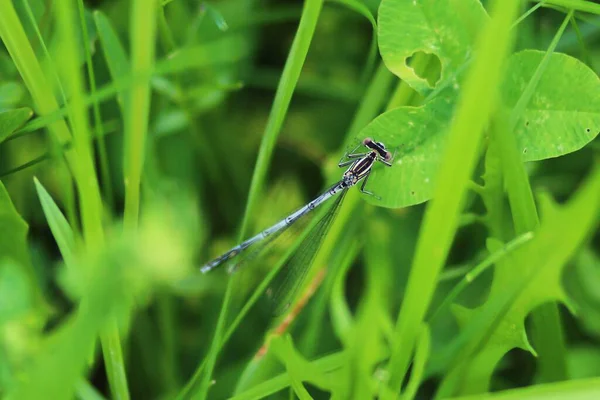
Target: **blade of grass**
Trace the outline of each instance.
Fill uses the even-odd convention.
[[[73,95],[69,110],[74,133],[73,139],[74,147],[66,151],[65,156],[70,167],[74,174],[80,195],[84,236],[89,247],[101,246],[103,241],[100,195],[92,160],[87,131],[85,111],[82,100],[84,96],[74,53],[75,46],[74,41],[75,34],[72,22],[74,17],[72,4],[68,2],[59,2],[57,6],[57,14],[59,31],[65,44],[62,48],[66,53],[65,73],[73,87]],[[0,35],[28,89],[34,101],[37,111],[42,115],[51,114],[59,109],[55,98],[15,11],[11,2],[1,2],[0,7]],[[108,373],[111,384],[117,381],[124,382],[124,370],[118,334],[114,326],[102,336]],[[71,135],[64,120],[58,119],[49,124],[48,128],[55,139],[62,145],[71,140]],[[125,394],[124,398],[128,397],[127,390],[116,389],[116,393]]]
[[[58,246],[66,266],[72,268],[75,264],[75,259],[76,241],[74,233],[66,219],[50,195],[38,180],[34,177],[34,182],[39,199],[45,216],[54,238]]]
[[[181,50],[171,57],[157,62],[154,69],[150,71],[136,71],[132,74],[128,74],[99,89],[95,93],[84,98],[84,105],[89,106],[97,101],[103,102],[135,85],[147,83],[155,75],[168,75],[194,68],[202,68],[237,62],[249,53],[245,50],[239,53],[219,52],[223,42],[229,39],[220,39],[208,43]],[[36,130],[47,126],[59,120],[67,115],[67,109],[58,107],[25,125],[19,132]]]
[[[41,32],[37,25],[37,22],[30,6],[29,1],[25,0],[23,4],[27,13],[30,23],[34,30],[37,38],[47,60],[49,60],[48,68],[59,90],[63,104],[67,105],[67,98],[62,84],[55,67],[55,63],[46,45]],[[65,181],[63,184],[63,190],[66,201],[67,215],[72,226],[76,226],[75,195],[73,189],[72,181]],[[57,158],[63,155],[63,147],[53,135],[50,135],[50,141],[52,145],[51,153],[49,158],[53,157]],[[70,116],[67,114],[70,124]]]
[[[187,117],[189,129],[189,135],[197,150],[202,168],[207,174],[211,182],[215,184],[224,180],[223,172],[219,164],[217,156],[213,149],[205,145],[208,139],[198,124],[190,97],[188,93],[182,94],[177,99],[180,108]],[[167,22],[163,7],[161,7],[159,13],[159,36],[162,40],[165,52],[173,54],[177,51],[178,47],[173,34]],[[185,87],[180,76],[175,76],[174,80],[179,87]],[[231,201],[230,196],[220,199],[221,203]],[[224,204],[224,206],[232,207],[233,205]],[[202,6],[209,5],[205,2]]]
[[[99,187],[95,172],[86,106],[84,102],[84,90],[83,81],[77,61],[75,38],[77,34],[73,23],[76,19],[75,5],[70,1],[57,2],[56,17],[63,50],[64,83],[70,85],[71,100],[68,104],[71,115],[71,121],[73,132],[73,149],[78,160],[79,169],[75,175],[79,193],[85,242],[87,249],[94,249],[101,248],[104,244],[104,236],[102,224],[102,205]],[[129,399],[129,394],[118,329],[115,321],[111,318],[101,332],[100,336],[107,375],[113,397],[121,399]]]
[[[519,152],[514,132],[521,115],[530,101],[537,85],[542,76],[559,41],[573,15],[572,10],[566,17],[553,39],[545,55],[511,113],[507,129],[492,129],[493,140],[499,147],[499,152],[515,228],[517,235],[536,230],[539,225],[539,219],[527,173]],[[537,364],[540,378],[543,382],[559,381],[567,378],[566,351],[563,332],[557,304],[544,304],[532,313],[532,341],[538,354]]]
[[[3,42],[10,54],[32,97],[36,107],[36,111],[41,115],[46,115],[54,112],[59,109],[58,105],[55,98],[32,48],[28,40],[22,25],[11,2],[2,2],[0,5],[0,36]],[[70,140],[71,136],[67,126],[65,122],[61,120],[55,120],[48,127],[54,135],[61,143]],[[72,164],[72,167],[76,167],[75,160],[70,160],[74,157],[70,154],[67,157]]]
[[[533,238],[533,232],[526,232],[509,242],[501,248],[491,254],[478,264],[466,273],[459,283],[457,283],[443,301],[431,315],[428,319],[429,323],[454,303],[459,294],[473,281],[486,270],[503,257]]]
[[[543,5],[553,6],[551,5],[563,7],[572,10],[577,11],[581,11],[600,15],[600,5],[589,1],[575,0],[545,0],[541,1],[537,0],[545,4]]]
[[[250,190],[239,235],[240,241],[245,237],[249,229],[250,219],[258,201],[259,196],[263,189],[269,163],[271,159],[274,147],[290,103],[292,95],[296,86],[314,34],[324,0],[306,0],[298,29],[295,36],[280,80],[259,151],[251,183]],[[225,295],[207,358],[207,366],[199,390],[194,396],[201,399],[205,399],[208,393],[209,386],[218,354],[221,348],[222,337],[226,318],[226,311],[229,306],[234,280],[229,279]]]
[[[361,104],[356,113],[351,127],[347,136],[348,140],[354,137],[359,130],[375,117],[381,108],[387,92],[392,82],[395,78],[383,64],[381,63],[368,88]],[[249,307],[257,300],[258,296],[265,289],[259,286],[255,292],[254,297],[249,300],[243,310],[241,310],[235,320],[229,327],[220,344],[221,349],[232,335],[239,324],[249,310]],[[207,359],[205,358],[199,366],[191,379],[177,397],[179,399],[192,397],[190,396],[201,377],[201,373],[206,365]],[[333,237],[339,229],[345,225],[338,225],[339,216],[334,222],[330,232],[322,246],[320,252],[327,253],[328,246],[332,246],[336,241]],[[359,204],[358,200],[358,196],[353,200],[348,200],[352,197],[352,193],[348,193],[341,207],[343,209],[348,204]],[[268,285],[272,277],[270,275],[266,277],[261,285]],[[347,211],[339,210],[340,214],[344,212],[350,215],[354,207],[349,207]],[[319,265],[318,258],[320,254],[317,254],[314,265]],[[334,228],[337,224],[339,228]]]
[[[586,64],[593,70],[595,70],[594,65],[591,54],[586,45],[584,37],[579,27],[576,17],[573,15],[570,21],[574,31],[577,39],[577,43],[579,44],[581,56],[581,60]]]
[[[283,373],[255,386],[248,390],[232,397],[231,400],[244,400],[263,399],[288,387],[291,385],[291,380],[288,372]],[[339,369],[347,362],[347,355],[342,352],[328,355],[318,360],[311,362],[311,366],[317,371],[323,373]]]
[[[97,141],[97,145],[99,156],[100,171],[101,173],[103,186],[107,199],[109,205],[114,205],[114,198],[110,176],[106,146],[103,130],[102,119],[99,106],[99,101],[93,102],[93,112],[95,128],[99,133]],[[89,46],[89,35],[85,18],[85,8],[82,0],[77,0],[80,23],[82,28],[82,32],[86,62],[89,86],[92,96],[96,91],[95,75],[92,61],[91,50]]]
[[[298,29],[293,42],[279,83],[260,146],[257,161],[255,167],[240,233],[240,238],[244,238],[249,229],[250,220],[264,186],[267,171],[278,136],[291,101],[291,98],[296,86],[314,34],[324,0],[306,0]]]
[[[67,102],[72,128],[73,138],[72,145],[79,169],[74,172],[79,191],[84,235],[87,247],[101,246],[103,241],[102,222],[102,206],[100,192],[95,170],[86,108],[83,101],[84,95],[84,87],[75,52],[77,46],[75,40],[77,33],[72,22],[75,18],[73,4],[69,1],[59,3],[56,16],[60,37],[65,43],[62,47],[63,83],[71,88],[67,91],[72,95],[68,104]]]
[[[38,164],[41,162],[55,158],[56,154],[55,150],[51,150],[46,153],[30,161],[6,171],[0,172],[0,179],[2,179],[13,174]],[[103,130],[104,134],[112,133],[116,132],[119,126],[118,122],[114,121],[108,121],[104,126]],[[18,137],[25,136],[31,133],[22,133],[20,134],[9,137],[6,141],[12,140]],[[72,201],[71,203],[67,202],[66,209],[67,207],[67,213],[74,211],[70,208]],[[69,188],[67,193],[72,192],[70,183],[70,180],[65,187]],[[68,221],[75,221],[75,218],[68,214]],[[70,141],[64,147],[68,148],[72,146]]]
[[[419,339],[416,346],[415,357],[415,362],[413,370],[405,392],[402,398],[404,400],[413,400],[417,393],[418,388],[422,382],[426,363],[430,355],[431,347],[431,335],[429,326],[427,324],[423,324],[419,335]]]
[[[504,61],[512,45],[511,24],[518,10],[519,1],[501,1],[497,0],[492,3],[492,18],[485,26],[477,46],[477,57],[472,63],[464,85],[464,89],[459,101],[456,114],[451,126],[438,175],[434,195],[426,210],[402,307],[398,317],[392,352],[388,365],[389,371],[389,384],[394,394],[399,392],[412,356],[415,342],[435,289],[439,273],[445,262],[452,242],[457,230],[467,190],[468,182],[478,158],[479,143],[497,101],[499,84],[502,78]]]
[[[60,109],[53,94],[51,85],[49,84],[21,23],[11,2],[1,2],[0,7],[0,37],[10,54],[34,102],[37,113],[43,117],[47,115],[53,115]],[[71,140],[71,134],[62,116],[66,115],[66,108],[60,117],[52,119],[47,125],[51,140],[56,148]],[[70,222],[75,225],[74,199],[71,182],[66,182],[63,188],[67,202],[67,212]],[[25,9],[32,22],[33,28],[47,57],[48,53],[36,24],[28,2],[24,2]],[[73,173],[78,170],[77,160],[72,151],[66,151],[65,156],[68,166]],[[51,69],[56,81],[60,81],[55,70]]]
[[[140,200],[140,189],[146,143],[150,105],[150,86],[148,81],[139,83],[131,89],[130,102],[126,107],[128,115],[125,119],[124,158],[125,205],[124,218],[124,229],[136,230],[138,224]],[[131,10],[131,43],[132,49],[131,70],[133,74],[137,73],[148,74],[152,71],[154,64],[156,25],[158,4],[156,0],[149,1],[141,0],[134,0]]]
[[[129,74],[131,70],[130,63],[123,47],[109,19],[100,11],[94,11],[94,20],[97,27],[98,34],[104,55],[105,60],[111,75],[113,81],[126,78]],[[117,96],[117,101],[124,119],[126,119],[129,113],[127,112],[126,107],[130,103],[129,98],[129,94],[127,90],[122,90]],[[93,99],[95,104],[101,99]],[[94,92],[91,96],[94,97]]]

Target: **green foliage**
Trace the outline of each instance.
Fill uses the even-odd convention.
[[[61,398],[241,398],[490,398],[598,397],[600,322],[600,238],[599,95],[597,21],[581,12],[600,14],[592,2],[554,0],[534,3],[519,17],[520,1],[436,0],[305,0],[304,6],[235,0],[199,4],[193,0],[114,2],[17,0],[0,2],[0,276],[0,397],[18,399]],[[340,179],[339,156],[358,146],[366,136],[383,143],[394,155],[391,168],[376,164],[365,187],[374,197],[350,188],[314,255],[294,258],[297,247],[325,213],[326,205],[310,214],[233,275],[220,271],[203,275],[196,267],[285,216]],[[305,277],[293,282],[278,275],[290,259],[311,260]],[[279,286],[287,290],[280,305],[271,301]]]
[[[531,98],[521,115],[515,131],[519,148],[523,152],[523,161],[532,161],[561,156],[580,149],[594,139],[600,131],[600,116],[598,111],[600,104],[600,81],[597,75],[581,61],[563,54],[555,53],[551,57]],[[511,110],[515,106],[528,82],[532,79],[535,71],[542,60],[544,53],[539,51],[527,50],[514,55],[508,60],[506,80],[502,87],[504,106]]]
[[[9,137],[28,120],[32,117],[32,110],[28,108],[17,108],[19,109],[14,109],[0,112],[0,142],[4,141]]]
[[[53,236],[57,243],[59,250],[64,261],[67,266],[71,266],[75,264],[75,260],[76,246],[74,233],[68,222],[52,198],[39,181],[35,178],[34,181],[43,211]]]
[[[487,20],[486,12],[478,0],[459,1],[449,0],[437,1],[433,0],[421,1],[404,0],[400,1],[383,0],[379,12],[379,44],[382,57],[389,69],[418,92],[424,95],[428,94],[434,88],[407,63],[408,58],[419,52],[434,55],[439,58],[442,70],[440,81],[433,86],[442,85],[455,80],[463,65],[471,56],[474,44],[481,27]]]

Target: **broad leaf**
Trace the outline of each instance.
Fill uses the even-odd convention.
[[[580,61],[566,54],[554,53],[551,57],[530,101],[517,124],[516,131],[517,139],[525,162],[560,156],[578,150],[596,137],[600,131],[600,79],[590,68]],[[526,50],[513,55],[509,60],[505,82],[502,88],[504,105],[510,110],[514,107],[544,56],[544,51]]]
[[[567,154],[579,149],[594,139],[600,131],[600,78],[584,64],[572,57],[562,54],[553,54],[541,79],[516,128],[517,139],[525,161],[539,160]],[[393,168],[376,168],[369,179],[368,189],[381,197],[381,202],[370,196],[367,200],[381,206],[393,208],[414,205],[430,199],[447,129],[452,116],[452,99],[439,97],[418,108],[400,107],[383,113],[362,130],[356,141],[368,136],[382,142],[392,151],[396,151]],[[504,107],[511,109],[515,105],[542,58],[543,52],[528,50],[509,57],[508,69],[502,89]]]
[[[487,14],[478,0],[383,0],[379,9],[379,45],[382,58],[389,69],[418,92],[424,95],[428,94],[432,88],[428,81],[417,75],[407,63],[409,58],[418,52],[437,55],[442,67],[440,82],[442,84],[453,79],[470,57],[474,42],[480,28],[487,19]]]
[[[547,198],[543,203],[543,221],[534,238],[496,265],[494,278],[488,299],[484,305],[473,310],[461,309],[460,318],[465,329],[459,341],[466,343],[451,372],[446,376],[442,385],[441,396],[457,392],[462,394],[484,392],[488,390],[490,378],[497,363],[508,352],[515,347],[534,352],[528,342],[524,324],[526,317],[533,309],[546,302],[559,301],[570,304],[562,285],[561,279],[564,267],[577,249],[598,224],[598,214],[600,210],[600,168],[597,168],[591,176],[566,206],[560,207],[554,204]]]
[[[428,103],[421,107],[401,107],[382,114],[366,126],[360,133],[360,137],[370,137],[382,142],[394,153],[393,167],[377,166],[373,171],[366,186],[367,190],[371,191],[381,198],[380,200],[368,195],[367,200],[381,206],[393,208],[398,207],[403,207],[423,202],[431,198],[434,182],[434,176],[438,168],[442,151],[446,136],[446,132],[451,115],[442,98]]]

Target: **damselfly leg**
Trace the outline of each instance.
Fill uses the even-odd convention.
[[[375,194],[371,192],[366,190],[365,187],[368,181],[370,174],[369,173],[364,179],[362,184],[360,188],[360,192],[364,194],[372,196],[378,200],[381,200],[381,197],[376,195]]]

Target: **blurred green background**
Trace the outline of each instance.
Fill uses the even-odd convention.
[[[197,267],[305,204],[342,175],[336,164],[343,151],[355,147],[366,131],[378,134],[377,126],[364,127],[386,109],[423,106],[428,97],[387,70],[377,45],[378,0],[344,0],[328,2],[306,1],[302,29],[303,2],[226,0],[215,2],[184,0],[163,1],[150,13],[151,2],[14,0],[0,6],[0,105],[2,198],[0,248],[5,255],[0,266],[0,395],[16,398],[231,398],[291,398],[305,392],[316,398],[386,397],[387,361],[397,344],[396,318],[402,303],[426,205],[375,207],[352,190],[306,281],[313,284],[323,266],[329,267],[322,284],[288,330],[292,338],[266,338],[280,322],[263,294],[249,310],[242,308],[268,272],[279,263],[295,237],[276,243],[274,253],[232,277],[222,272],[201,276]],[[494,255],[510,266],[513,247],[502,245],[517,237],[514,248],[529,249],[530,236],[521,236],[503,189],[510,178],[489,179],[497,159],[488,154],[489,135],[486,130],[473,182],[497,182],[495,202],[469,191],[443,271],[439,274],[427,316],[428,328],[412,327],[420,336],[410,375],[417,382],[403,383],[406,397],[456,396],[600,376],[600,268],[598,207],[587,214],[562,214],[540,230],[564,229],[542,243],[550,250],[562,235],[576,237],[573,249],[549,258],[569,262],[560,274],[567,295],[563,298],[576,314],[559,304],[526,319],[525,326],[539,358],[529,353],[526,341],[477,360],[476,349],[466,359],[480,361],[468,368],[492,371],[491,381],[455,372],[469,363],[452,352],[461,328],[475,326],[463,307],[479,308],[493,292],[494,271],[491,267],[457,296],[460,306],[438,308],[470,269]],[[562,204],[572,197],[592,170],[600,148],[597,136],[581,149],[559,157],[523,164],[533,193],[546,193]],[[83,146],[54,137],[52,124],[64,119],[77,132],[77,117],[86,117],[93,145],[91,162],[99,180],[102,241],[94,241],[86,231],[86,199],[77,188],[64,157],[72,148],[79,155]],[[576,58],[592,72],[599,63],[600,10],[581,2],[554,50]],[[567,13],[557,1],[520,21],[513,50],[548,50]],[[47,84],[41,96],[54,96],[59,111],[41,111],[40,98],[22,72],[28,68],[18,30],[22,28]],[[139,226],[129,230],[125,183],[128,163],[143,165]],[[423,53],[411,63],[418,75],[436,83],[440,76],[440,60]],[[394,180],[377,170],[376,193],[395,201]],[[588,216],[590,226],[577,232],[565,228],[575,215]],[[500,222],[491,229],[489,204],[496,205]],[[598,379],[585,382],[588,395],[600,387]],[[154,61],[144,65],[144,51],[155,48]],[[63,23],[75,32],[71,43],[65,41]],[[132,158],[130,145],[140,149],[144,162]],[[147,85],[149,92],[135,99],[134,88]],[[266,356],[254,358],[265,343],[272,343]],[[71,71],[81,74],[83,91],[73,81]],[[135,132],[148,134],[144,140],[128,142]],[[539,3],[522,3],[519,16]],[[393,143],[399,159],[405,156],[400,143]],[[254,168],[265,175],[253,183]],[[425,10],[435,10],[433,2],[423,1]],[[122,349],[122,357],[102,353]],[[457,10],[472,3],[456,1]],[[544,345],[538,339],[551,331]],[[256,167],[259,153],[265,165]],[[489,131],[499,124],[492,117]],[[17,14],[11,20],[10,2]]]

